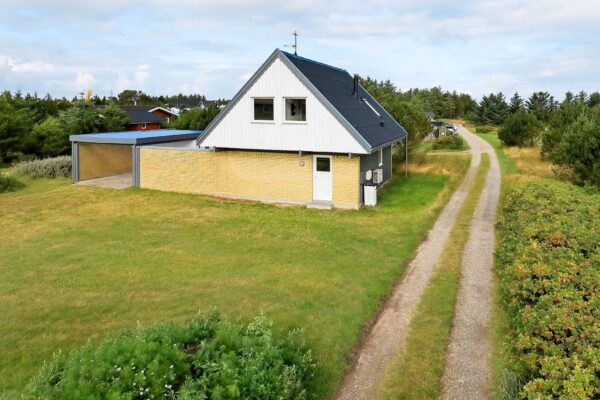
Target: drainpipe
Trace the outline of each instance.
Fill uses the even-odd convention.
[[[408,133],[405,139],[405,177],[409,176],[408,175]]]

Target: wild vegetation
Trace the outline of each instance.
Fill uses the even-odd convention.
[[[208,399],[250,399],[305,400],[314,398],[314,376],[315,366],[311,352],[306,347],[301,330],[294,330],[281,338],[272,333],[272,322],[263,317],[258,317],[246,325],[228,323],[214,313],[210,316],[198,315],[183,326],[172,323],[160,324],[143,329],[127,330],[118,336],[96,344],[89,344],[80,349],[67,353],[57,352],[28,385],[25,399],[65,400],[79,398],[134,399],[150,399],[175,398],[183,400]]]
[[[71,176],[72,164],[71,156],[60,156],[52,158],[38,159],[28,161],[23,161],[17,164],[14,169],[19,174],[28,175],[35,178],[45,177],[49,178],[62,177],[66,178]]]
[[[467,149],[464,141],[461,136],[455,135],[444,135],[446,136],[441,136],[435,139],[433,142],[432,148],[435,150],[456,150]]]
[[[516,93],[508,104],[502,93],[484,96],[474,113],[468,116],[471,122],[477,125],[476,133],[492,133],[496,131],[495,127],[499,128],[498,137],[506,146],[533,147],[541,145],[541,153],[544,159],[554,163],[557,175],[582,185],[600,185],[600,92],[595,92],[590,95],[582,91],[577,95],[567,92],[562,102],[558,102],[547,92],[535,92],[525,101]]]
[[[498,274],[504,302],[511,318],[511,336],[514,341],[513,358],[508,365],[526,383],[520,395],[529,399],[552,398],[591,399],[600,396],[600,340],[596,323],[600,318],[600,249],[598,241],[600,234],[600,195],[572,185],[551,180],[523,182],[511,185],[504,199],[502,215],[498,225],[500,244],[497,252]]]
[[[122,329],[164,321],[185,322],[199,311],[209,313],[216,308],[228,320],[250,321],[261,311],[274,322],[272,335],[283,338],[290,329],[303,328],[317,367],[314,385],[316,396],[323,399],[335,390],[353,347],[384,297],[403,272],[403,265],[408,261],[465,172],[469,161],[464,157],[430,156],[421,164],[413,164],[408,178],[399,177],[382,191],[378,207],[354,212],[317,210],[216,200],[199,196],[131,189],[115,191],[70,185],[67,179],[27,179],[23,191],[0,194],[0,218],[7,233],[0,243],[0,269],[3,273],[0,289],[0,353],[0,387],[20,391],[42,363],[58,350],[68,352],[90,342],[93,346]]]
[[[494,358],[496,384],[494,389],[495,397],[502,400],[559,398],[590,399],[599,397],[598,387],[600,342],[595,322],[599,316],[600,259],[598,251],[600,196],[595,188],[582,188],[573,183],[594,183],[590,180],[584,182],[572,174],[552,174],[557,168],[556,157],[563,157],[572,142],[580,146],[580,154],[570,153],[573,160],[583,166],[589,158],[585,153],[591,148],[571,136],[586,132],[588,141],[595,142],[594,119],[598,109],[580,101],[562,106],[550,114],[540,140],[529,147],[508,146],[502,143],[496,134],[497,128],[479,135],[496,147],[503,173],[503,195],[498,226],[499,246],[497,250],[496,265],[500,295],[499,303],[494,316],[496,348]],[[594,171],[591,163],[586,171]]]
[[[15,191],[22,187],[23,185],[17,178],[11,175],[4,174],[0,173],[0,193]]]

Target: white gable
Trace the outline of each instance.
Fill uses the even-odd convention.
[[[213,128],[202,142],[200,146],[264,150],[320,152],[331,153],[345,153],[366,154],[365,150],[340,122],[328,110],[280,59],[276,57],[272,63],[221,120]],[[284,116],[284,101],[290,97],[306,98],[306,123],[286,122]],[[255,97],[272,97],[274,101],[274,121],[254,122],[254,101]]]

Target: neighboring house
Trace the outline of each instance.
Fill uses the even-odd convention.
[[[130,124],[126,127],[128,131],[148,130],[153,130],[160,129],[164,123],[168,123],[178,116],[172,111],[165,108],[151,105],[152,106],[121,106],[122,110],[126,112],[130,120]]]
[[[323,207],[358,208],[363,204],[363,184],[382,186],[392,178],[392,146],[408,137],[406,132],[359,83],[358,77],[353,77],[345,70],[290,54],[277,49],[273,53],[196,140],[143,146],[133,144],[134,184],[144,188],[202,194],[222,197]],[[72,137],[75,148],[78,141]]]

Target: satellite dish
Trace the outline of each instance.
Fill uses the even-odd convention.
[[[367,170],[366,173],[366,180],[371,180],[372,178],[372,170]]]

